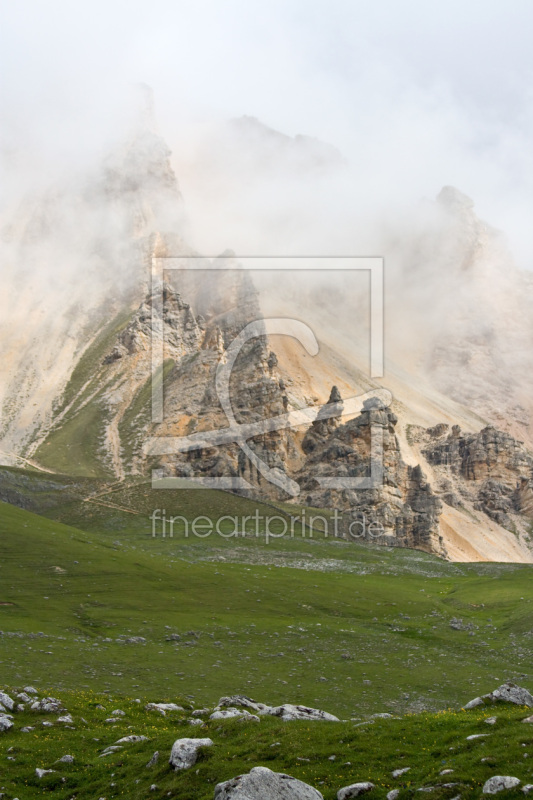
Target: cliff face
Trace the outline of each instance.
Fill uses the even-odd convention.
[[[445,547],[439,535],[438,525],[441,502],[434,494],[420,467],[407,465],[402,458],[399,441],[396,433],[397,417],[391,410],[374,407],[373,401],[367,401],[366,407],[359,416],[342,425],[325,426],[325,422],[317,422],[303,440],[304,450],[312,447],[298,475],[305,501],[310,505],[322,508],[334,508],[343,512],[343,533],[347,538],[360,539],[377,543],[416,548],[445,555]],[[372,450],[373,436],[378,440],[383,455],[378,458],[383,467],[383,476],[378,479],[374,488],[352,490],[346,489],[323,489],[317,485],[316,478],[364,478],[369,476],[371,462],[374,457]]]
[[[521,517],[532,518],[531,512],[533,505],[533,458],[521,444],[508,434],[489,426],[476,434],[463,433],[458,426],[453,426],[451,430],[446,425],[427,430],[424,435],[425,446],[422,452],[445,482],[448,478],[448,488],[442,499],[451,506],[458,506],[461,502],[461,495],[471,500],[476,510],[481,511],[499,524],[508,529],[520,528],[524,521]]]

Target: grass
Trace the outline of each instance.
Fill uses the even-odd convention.
[[[43,466],[68,475],[107,478],[112,477],[112,471],[103,458],[103,440],[105,435],[106,419],[105,407],[99,400],[106,390],[106,385],[102,383],[102,365],[103,359],[118,335],[127,325],[131,317],[131,310],[119,314],[104,327],[79,360],[65,389],[61,402],[55,410],[56,417],[63,413],[60,424],[56,425],[36,450],[35,457]],[[96,391],[95,397],[90,396]]]
[[[339,788],[358,781],[372,780],[376,787],[371,797],[384,798],[389,790],[399,788],[401,799],[421,796],[417,789],[433,787],[434,798],[479,797],[483,783],[495,774],[512,774],[526,784],[533,779],[533,727],[520,722],[531,711],[513,706],[469,711],[446,709],[436,714],[424,713],[399,718],[335,723],[311,722],[285,722],[265,715],[260,722],[210,721],[204,713],[204,727],[191,727],[188,722],[194,703],[174,690],[162,695],[144,685],[133,697],[82,690],[61,692],[60,699],[73,717],[74,725],[67,730],[53,714],[37,714],[28,709],[15,715],[15,728],[0,735],[0,756],[4,765],[0,784],[6,797],[33,798],[54,796],[57,800],[126,797],[137,800],[153,797],[159,800],[169,796],[178,800],[212,800],[215,785],[260,765],[289,774],[319,789],[326,800],[333,800]],[[195,767],[176,773],[169,768],[168,759],[173,742],[182,737],[210,737],[214,745],[201,751]],[[185,707],[183,712],[171,712],[165,717],[144,708],[146,701],[172,700]],[[146,742],[124,744],[122,750],[101,758],[104,749],[130,733],[148,737]],[[104,722],[116,708],[126,712],[115,724]],[[35,776],[36,767],[56,770],[40,779]],[[520,789],[502,793],[501,797],[524,797]],[[56,763],[66,753],[75,757],[72,764]],[[145,767],[156,750],[160,753],[157,765]],[[392,770],[410,768],[401,778],[392,778]],[[489,727],[484,720],[496,713],[497,723]],[[486,738],[467,740],[468,735],[489,734]],[[56,690],[43,689],[43,693],[57,695]],[[53,727],[42,727],[44,720],[54,723]],[[23,733],[21,727],[32,726],[33,730]],[[441,776],[443,769],[454,772]]]
[[[508,680],[533,688],[532,567],[527,565],[451,564],[426,553],[344,542],[296,526],[294,535],[267,540],[264,524],[256,534],[229,536],[234,523],[227,519],[220,525],[221,534],[199,539],[176,530],[174,537],[151,536],[150,514],[157,508],[192,519],[200,513],[216,520],[230,516],[302,513],[293,506],[272,507],[214,490],[157,490],[141,479],[119,483],[1,468],[0,495],[21,507],[0,502],[0,673],[4,686],[36,685],[61,698],[76,720],[75,730],[37,727],[30,733],[19,732],[24,723],[35,724],[29,711],[17,717],[16,729],[0,735],[1,763],[0,791],[23,800],[53,794],[58,798],[146,797],[151,784],[158,785],[153,797],[212,798],[215,783],[261,764],[295,775],[320,789],[328,800],[343,784],[369,779],[376,783],[375,797],[400,784],[403,797],[414,797],[417,788],[451,780],[438,774],[443,767],[456,770],[451,777],[465,786],[433,791],[438,798],[480,796],[480,785],[493,774],[514,774],[524,782],[532,779],[527,754],[533,745],[533,730],[519,722],[522,711],[511,708],[460,713],[462,704]],[[198,707],[215,704],[221,695],[243,693],[270,704],[290,702],[320,707],[348,721],[384,711],[403,717],[364,724],[285,723],[269,718],[258,723],[211,723],[199,732],[182,717],[158,717],[143,711],[144,700],[183,700]],[[216,747],[202,756],[196,769],[175,776],[165,764],[174,738],[200,735],[213,737]],[[100,760],[99,750],[128,732],[148,735],[151,740]],[[38,781],[34,775],[35,766],[49,768],[64,753],[73,753],[76,763]],[[95,707],[99,698],[107,710],[122,707],[128,714],[112,727]],[[390,777],[391,769],[412,767],[399,783]],[[144,767],[155,749],[162,755],[153,771]],[[500,717],[494,729],[482,722],[488,712]],[[465,740],[479,731],[492,733],[488,739]],[[463,619],[463,631],[450,628],[452,618]],[[128,637],[143,637],[143,643],[126,643]],[[169,633],[179,633],[180,641],[169,640]]]
[[[531,568],[487,565],[481,575],[472,568],[459,568],[420,553],[423,570],[416,560],[393,573],[398,552],[296,538],[269,545],[260,537],[241,538],[237,548],[230,539],[152,539],[147,518],[131,515],[145,524],[145,534],[86,532],[5,504],[0,506],[1,588],[0,627],[4,632],[1,670],[5,682],[49,682],[67,688],[98,686],[116,692],[134,692],[137,686],[149,685],[154,692],[166,693],[175,686],[212,703],[223,693],[249,692],[272,704],[290,701],[322,706],[341,716],[378,711],[437,710],[450,704],[459,705],[508,678],[531,677]],[[352,571],[323,570],[320,563],[329,552],[334,564],[348,564]],[[452,617],[460,617],[475,630],[455,631],[449,626]],[[144,636],[146,644],[126,645],[120,640],[127,636]],[[169,631],[183,635],[180,643],[165,641]],[[444,569],[431,571],[432,563]]]

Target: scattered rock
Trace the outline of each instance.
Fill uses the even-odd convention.
[[[265,767],[255,767],[248,774],[242,775],[217,785],[214,794],[214,800],[323,800],[322,794],[312,787],[286,774],[274,772]]]
[[[359,782],[340,789],[337,793],[337,800],[350,800],[374,789],[375,785],[370,782]]]
[[[48,697],[34,702],[31,706],[31,710],[40,713],[60,713],[66,710],[59,699]]]
[[[515,777],[509,776],[494,776],[485,782],[483,789],[483,794],[495,794],[499,792],[519,786],[521,781]]]
[[[156,710],[164,716],[167,712],[176,711],[184,711],[183,707],[180,706],[174,703],[149,703],[145,706],[145,710]]]
[[[0,691],[0,704],[6,709],[10,711],[14,710],[15,702],[7,693]]]
[[[486,724],[492,725],[496,724],[497,720],[497,718],[496,716],[492,716],[485,719],[485,721]]]
[[[150,768],[154,766],[158,763],[159,757],[159,751],[156,751],[152,756],[149,761],[146,765],[146,768]]]
[[[72,755],[64,755],[55,763],[73,763],[75,759]]]
[[[308,720],[329,721],[340,722],[337,717],[324,711],[300,705],[285,704],[280,706],[269,709],[268,714],[282,718],[286,721],[299,720]]]
[[[48,769],[44,769],[36,768],[35,772],[37,777],[41,780],[46,774],[50,774],[55,772],[55,770]]]
[[[197,739],[193,738],[181,738],[174,742],[169,760],[169,763],[176,771],[189,768],[195,764],[198,756],[198,752],[200,748],[213,746],[213,741],[208,738]]]
[[[400,793],[398,789],[396,789],[387,793],[387,800],[397,800],[397,797],[398,799]]]
[[[148,737],[141,735],[130,735],[123,737],[115,742],[115,745],[126,743],[137,743],[145,741],[148,741]]]
[[[533,784],[527,784],[522,787],[522,792],[526,794],[528,794],[532,792],[533,790]]]
[[[499,702],[507,702],[519,705],[527,706],[533,708],[533,697],[529,691],[511,682],[507,682],[488,694],[476,698],[465,705],[463,709],[468,710],[484,704],[493,704]]]
[[[232,696],[225,696],[220,699],[215,710],[218,710],[222,708],[231,707],[244,708],[257,713],[268,713],[271,707],[262,703],[257,702],[244,695],[236,695]]]
[[[0,732],[5,732],[9,730],[13,727],[13,723],[8,717],[4,715],[0,715]]]
[[[393,778],[397,778],[403,775],[412,769],[409,767],[404,767],[406,768],[397,769],[395,770],[391,773]]]
[[[467,740],[474,740],[482,738],[485,738],[491,735],[492,734],[474,734],[466,737]]]
[[[240,717],[241,718],[246,718],[250,720],[260,721],[258,715],[253,715],[245,709],[229,708],[226,709],[218,710],[212,713],[209,718],[212,720],[216,720]],[[196,724],[202,720],[194,720],[192,724]]]

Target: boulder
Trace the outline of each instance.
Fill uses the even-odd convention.
[[[255,702],[245,695],[235,695],[233,696],[225,696],[220,699],[215,710],[227,707],[231,707],[244,708],[257,713],[266,713],[270,707],[262,703]]]
[[[234,708],[228,707],[230,708],[215,711],[208,717],[212,720],[216,720],[240,717],[241,718],[246,718],[250,720],[254,720],[259,721],[259,717],[255,715],[250,714],[247,710]],[[201,719],[197,721],[201,723]]]
[[[40,779],[44,777],[46,775],[55,772],[54,770],[48,769],[44,769],[36,768],[35,772],[36,776]]]
[[[533,708],[533,697],[528,690],[518,686],[511,682],[506,682],[492,692],[476,698],[465,705],[463,709],[468,710],[481,705],[492,704],[499,702],[506,702]]]
[[[284,704],[280,706],[271,708],[267,713],[271,715],[279,717],[287,721],[297,720],[328,721],[340,722],[337,717],[324,711],[300,705]]]
[[[145,710],[155,710],[165,716],[167,712],[174,711],[183,711],[183,707],[180,706],[174,703],[149,703],[145,706]]]
[[[0,715],[0,732],[5,732],[9,730],[13,727],[13,723],[8,717],[4,715]]]
[[[60,700],[51,697],[47,697],[35,702],[31,706],[31,710],[42,713],[59,713],[65,710]]]
[[[169,760],[170,766],[176,771],[189,768],[195,764],[198,756],[198,752],[200,748],[213,746],[213,741],[208,738],[181,738],[174,742]]]
[[[10,711],[14,710],[15,703],[13,699],[6,693],[0,690],[0,704],[6,709]]]
[[[337,800],[350,800],[374,789],[375,785],[370,782],[359,782],[340,789],[337,793]]]
[[[495,794],[501,791],[512,789],[520,785],[520,780],[515,777],[509,776],[494,776],[486,781],[483,787],[483,794]]]
[[[323,795],[316,789],[286,774],[274,772],[267,768],[259,766],[254,768],[247,774],[236,777],[228,781],[218,784],[215,789],[214,800],[323,800]]]
[[[404,767],[406,768],[402,768],[394,770],[391,774],[393,778],[397,778],[400,777],[412,769],[409,767]]]
[[[115,746],[123,743],[137,743],[141,742],[148,741],[148,737],[141,735],[129,735],[124,737],[123,737],[115,742]]]

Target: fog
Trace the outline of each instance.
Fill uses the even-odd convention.
[[[321,252],[370,254],[381,250],[383,224],[397,224],[423,197],[433,198],[444,184],[452,184],[474,198],[479,215],[506,233],[518,263],[528,269],[533,262],[530,219],[533,209],[533,135],[532,64],[529,34],[533,24],[533,8],[527,0],[490,0],[482,4],[384,0],[380,2],[295,0],[267,3],[236,1],[79,2],[26,0],[3,6],[0,45],[4,79],[0,90],[3,158],[2,209],[9,216],[22,198],[94,170],[105,152],[130,133],[135,115],[134,85],[143,81],[154,89],[159,132],[168,143],[189,218],[192,245],[211,255],[231,246],[237,253]],[[264,142],[228,134],[228,121],[247,114],[265,125],[288,136],[312,136],[337,149],[344,162],[317,166],[286,153],[265,155]]]
[[[0,94],[2,180],[0,186],[1,241],[0,356],[2,360],[0,440],[9,428],[6,449],[17,449],[44,420],[103,314],[115,315],[126,298],[140,300],[147,283],[153,234],[163,230],[170,255],[192,251],[212,257],[230,248],[238,255],[385,255],[387,263],[387,337],[415,371],[433,370],[442,389],[485,413],[481,399],[489,396],[499,414],[518,382],[514,416],[520,425],[532,391],[519,377],[531,374],[531,330],[526,279],[516,279],[513,263],[526,272],[533,267],[533,91],[530,31],[533,27],[533,7],[528,0],[487,0],[483,5],[441,1],[287,0],[264,3],[239,0],[156,0],[152,2],[25,0],[3,5],[0,29],[1,81]],[[476,215],[504,233],[507,241],[491,239],[469,210],[459,220],[447,217],[433,200],[449,184],[474,199]],[[468,276],[462,268],[465,252],[476,247],[477,237],[492,243]],[[495,366],[499,365],[499,391],[490,394]],[[438,344],[455,335],[443,358]]]

